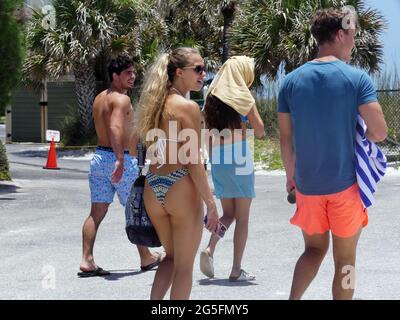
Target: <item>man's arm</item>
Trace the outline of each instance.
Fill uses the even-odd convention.
[[[378,142],[382,141],[386,139],[388,130],[386,122],[379,102],[372,102],[359,106],[359,111],[361,116],[365,122],[367,126],[366,138],[373,142]]]
[[[124,146],[123,144],[125,119],[131,107],[130,98],[127,96],[122,96],[117,99],[114,103],[112,112],[110,118],[109,132],[109,136],[110,142],[117,160],[116,159],[115,165],[115,169],[112,175],[112,183],[118,183],[121,179],[123,174],[124,166]]]
[[[291,113],[284,113],[278,112],[278,121],[280,133],[280,139],[281,157],[283,161],[286,172],[287,182],[286,184],[287,192],[290,192],[291,189],[295,187],[294,178],[295,153],[292,140],[292,134]]]

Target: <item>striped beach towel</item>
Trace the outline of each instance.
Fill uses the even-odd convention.
[[[365,135],[367,127],[364,121],[360,115],[358,115],[357,120],[356,131],[355,154],[355,164],[356,174],[360,195],[365,208],[370,207],[374,202],[374,198],[373,194],[376,190],[376,185],[385,174],[386,172],[387,161],[386,157],[376,144],[368,140]]]

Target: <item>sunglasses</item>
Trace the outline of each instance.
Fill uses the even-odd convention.
[[[200,65],[196,65],[196,66],[183,67],[182,69],[192,69],[198,74],[203,74],[201,73],[206,72],[205,66]]]

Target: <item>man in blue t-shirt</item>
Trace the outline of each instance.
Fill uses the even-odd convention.
[[[279,92],[278,109],[278,118],[280,130],[281,153],[287,176],[287,192],[296,189],[297,210],[290,222],[302,228],[305,245],[305,250],[296,264],[291,290],[290,299],[300,299],[316,274],[329,246],[329,231],[332,232],[335,273],[332,289],[333,299],[351,299],[354,292],[354,271],[356,247],[362,228],[368,223],[367,210],[363,207],[358,190],[354,164],[355,154],[354,145],[358,112],[362,116],[368,128],[366,134],[368,139],[374,142],[382,141],[386,138],[387,128],[380,105],[377,101],[376,92],[369,76],[364,72],[348,65],[355,42],[356,28],[357,24],[356,13],[346,7],[342,9],[326,9],[318,11],[314,16],[311,31],[319,46],[318,57],[287,75]]]

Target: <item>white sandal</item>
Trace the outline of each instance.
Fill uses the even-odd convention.
[[[256,277],[255,276],[250,274],[242,269],[241,270],[239,276],[235,277],[230,276],[229,279],[230,282],[243,281],[251,281],[255,280]]]
[[[206,249],[200,252],[200,269],[202,273],[206,276],[210,278],[213,278],[214,276],[214,272],[213,259],[207,250]]]

